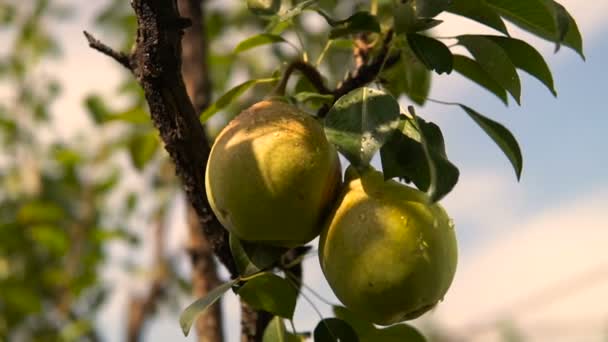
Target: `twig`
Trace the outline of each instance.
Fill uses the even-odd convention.
[[[112,58],[124,67],[132,71],[130,64],[130,56],[122,52],[119,52],[106,45],[92,35],[86,31],[83,32],[88,42],[90,47]]]
[[[386,33],[381,50],[369,63],[362,63],[355,68],[355,70],[349,73],[344,81],[342,81],[332,93],[334,95],[334,99],[331,105],[327,104],[320,108],[317,114],[320,117],[324,117],[327,113],[335,101],[336,101],[342,96],[353,90],[363,86],[375,80],[383,68],[389,67],[398,62],[400,57],[399,54],[389,56],[391,43],[393,36],[393,31],[391,30]]]

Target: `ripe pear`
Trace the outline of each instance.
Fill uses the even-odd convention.
[[[341,182],[341,168],[336,150],[326,139],[322,125],[312,116],[286,103],[274,100],[260,102],[245,110],[229,123],[217,137],[211,151],[206,171],[206,191],[212,209],[222,224],[240,239],[278,246],[293,247],[304,244],[318,236],[339,190]]]
[[[320,237],[319,256],[321,267],[330,286],[339,300],[355,314],[371,322],[381,325],[388,325],[416,318],[431,309],[444,297],[454,277],[457,263],[457,244],[452,222],[439,204],[431,204],[427,195],[418,190],[392,180],[384,181],[382,173],[371,169],[360,175],[350,167],[346,176],[350,178]]]

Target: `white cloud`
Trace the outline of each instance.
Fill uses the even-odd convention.
[[[605,332],[608,315],[608,256],[605,249],[608,238],[608,225],[605,220],[608,201],[608,188],[603,191],[578,197],[569,204],[547,210],[511,232],[497,237],[481,249],[460,261],[456,279],[444,302],[433,315],[453,333],[465,333],[474,327],[490,323],[497,319],[509,318],[529,337],[538,340],[547,340],[552,326],[556,329],[561,327],[561,336],[568,341],[590,341]],[[491,335],[476,335],[479,340],[487,340]],[[579,329],[582,323],[586,329]]]

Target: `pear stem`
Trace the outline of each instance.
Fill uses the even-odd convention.
[[[331,90],[325,86],[323,78],[319,72],[315,67],[304,61],[300,60],[296,60],[291,62],[287,67],[283,73],[282,77],[279,83],[276,87],[271,94],[271,96],[285,96],[286,87],[290,77],[296,70],[303,74],[311,83],[321,94],[332,94]]]

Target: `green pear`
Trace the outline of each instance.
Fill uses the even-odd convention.
[[[452,222],[439,204],[432,204],[425,193],[392,180],[384,181],[382,173],[370,169],[359,176],[354,169],[347,170],[348,182],[320,237],[319,256],[321,267],[330,286],[339,300],[356,315],[378,325],[388,325],[416,318],[432,308],[443,299],[454,277],[457,263],[457,244]]]
[[[318,236],[323,226],[323,222],[335,200],[341,181],[341,168],[336,150],[326,139],[322,125],[313,117],[284,102],[276,101],[262,101],[245,110],[229,123],[217,137],[211,151],[206,171],[206,191],[212,209],[220,221],[229,231],[242,240],[286,247],[293,247],[304,244]]]

